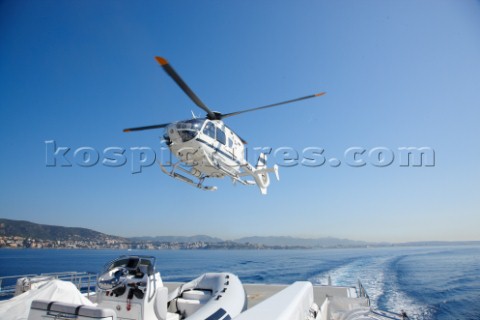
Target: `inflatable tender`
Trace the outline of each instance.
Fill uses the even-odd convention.
[[[169,302],[168,311],[180,314],[185,319],[191,320],[210,319],[230,319],[247,309],[247,300],[244,288],[238,277],[230,273],[206,273],[190,282],[183,285],[172,292],[169,296]]]
[[[42,296],[40,300],[32,300],[28,320],[66,319],[87,320],[105,320],[128,319],[151,320],[179,320],[183,319],[194,320],[229,320],[234,318],[244,311],[247,306],[246,294],[242,284],[236,275],[229,273],[207,273],[181,286],[168,295],[168,288],[163,285],[159,272],[155,272],[155,258],[150,256],[122,256],[107,264],[97,280],[97,290],[92,302],[73,303],[66,296],[62,303],[53,297]]]

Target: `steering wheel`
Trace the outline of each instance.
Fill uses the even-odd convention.
[[[112,269],[107,271],[99,276],[97,280],[97,287],[103,291],[110,290],[114,290],[124,285],[127,280],[126,276],[130,273],[126,267],[116,267]]]

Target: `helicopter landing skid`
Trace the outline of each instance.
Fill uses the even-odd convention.
[[[180,161],[172,165],[172,170],[168,171],[159,161],[158,163],[161,169],[165,174],[173,178],[205,191],[213,191],[217,190],[217,186],[204,186],[203,183],[206,177],[202,175],[202,176],[198,177],[194,175],[189,171],[180,166]],[[193,180],[184,175],[186,174],[199,179],[197,183]],[[175,171],[181,171],[185,174],[181,174]]]

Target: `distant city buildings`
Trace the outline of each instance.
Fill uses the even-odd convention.
[[[42,249],[46,248],[61,249],[117,249],[121,250],[130,249],[155,250],[198,250],[221,249],[294,249],[329,248],[341,248],[364,247],[371,245],[365,242],[334,238],[330,237],[314,239],[309,239],[286,237],[269,237],[255,236],[242,238],[235,240],[223,240],[219,238],[205,235],[187,236],[166,236],[125,238],[106,234],[86,228],[56,226],[39,224],[27,221],[4,219],[0,217],[0,248],[21,248]]]
[[[131,244],[126,242],[121,242],[117,240],[106,239],[98,240],[50,240],[30,238],[26,238],[18,236],[0,236],[0,248],[30,248],[34,249],[51,248],[80,249],[126,249],[130,248]]]
[[[118,249],[122,250],[129,249],[156,250],[186,250],[209,249],[284,249],[293,247],[277,246],[268,246],[260,244],[244,243],[239,243],[228,241],[211,243],[202,241],[188,242],[167,242],[145,241],[122,241],[115,239],[104,239],[98,240],[94,239],[72,240],[49,240],[30,238],[26,238],[18,236],[0,236],[0,248],[7,248],[18,249],[22,248],[41,249]]]

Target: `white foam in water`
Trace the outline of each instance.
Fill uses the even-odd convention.
[[[372,308],[382,308],[378,306],[379,300],[384,294],[387,302],[383,309],[398,312],[405,311],[409,315],[410,319],[425,319],[423,320],[433,319],[431,310],[426,306],[418,303],[398,288],[398,284],[396,279],[392,279],[390,274],[387,275],[385,271],[390,267],[388,265],[392,258],[390,257],[370,257],[366,258],[360,258],[349,263],[322,273],[309,279],[315,284],[327,284],[329,275],[333,285],[350,286],[357,284],[357,279],[361,281],[369,296],[371,301]]]
[[[398,287],[398,281],[395,275],[393,275],[386,279],[388,282],[388,288],[386,288],[385,293],[387,300],[385,304],[385,309],[400,312],[398,311],[404,310],[410,318],[408,319],[417,320],[427,320],[434,319],[432,310],[426,305],[420,303],[411,297],[409,296]]]
[[[387,258],[374,257],[360,258],[336,268],[320,274],[310,280],[316,284],[328,284],[328,277],[330,276],[333,285],[351,286],[356,284],[358,279],[361,281],[370,297],[373,307],[376,307],[376,303],[378,299],[384,292],[384,268]]]
[[[413,299],[405,294],[404,292],[396,290],[395,286],[387,292],[388,299],[386,305],[386,310],[396,310],[394,311],[403,310],[406,312],[410,319],[427,320],[434,319],[432,312],[428,306],[418,303]]]

